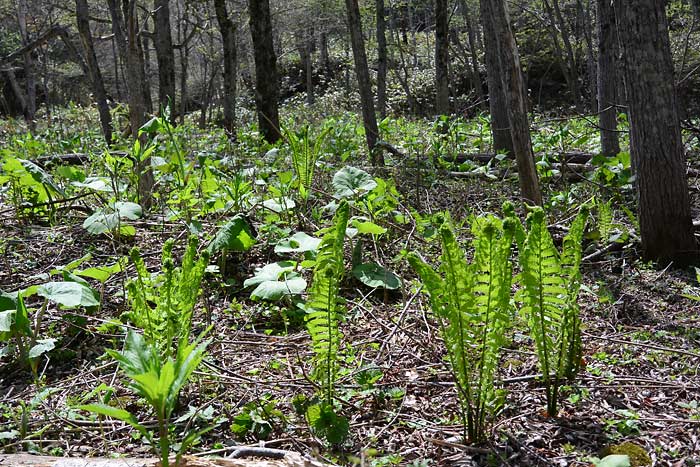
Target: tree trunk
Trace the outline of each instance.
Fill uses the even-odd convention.
[[[357,0],[346,0],[346,6],[356,74],[360,96],[362,113],[367,145],[370,153],[371,162],[373,166],[384,166],[384,159],[383,154],[375,150],[375,146],[378,139],[378,128],[372,94],[371,83],[362,33],[360,12]]]
[[[498,153],[504,153],[514,157],[515,153],[512,139],[505,91],[501,77],[502,73],[500,64],[496,34],[491,11],[490,0],[480,0],[480,11],[484,37],[484,50],[486,66],[489,104],[494,151]]]
[[[526,203],[542,205],[542,198],[539,186],[530,137],[526,101],[527,95],[521,69],[517,46],[507,11],[505,0],[481,0],[487,4],[492,17],[496,40],[503,86],[507,104],[509,125],[511,129],[512,144],[517,164],[522,198]]]
[[[625,72],[627,79],[630,121],[630,143],[632,163],[636,176],[638,214],[644,259],[664,263],[673,262],[686,264],[697,260],[697,246],[694,238],[687,181],[685,171],[685,162],[674,82],[674,75],[665,9],[665,2],[660,0],[615,0],[625,59]]]
[[[384,0],[376,0],[376,23],[377,45],[377,111],[382,121],[386,116],[386,92],[387,80],[388,58],[388,52],[386,34],[386,12]]]
[[[224,127],[230,135],[235,135],[236,102],[237,82],[237,61],[236,38],[236,26],[229,16],[226,7],[226,0],[215,0],[214,3],[216,15],[223,43],[224,66],[223,75],[223,84],[224,96],[223,100],[224,122]]]
[[[23,54],[24,62],[25,87],[26,91],[25,105],[23,110],[25,119],[31,130],[35,127],[34,119],[36,111],[36,77],[34,64],[31,49]],[[18,0],[17,6],[18,22],[21,40],[23,45],[27,45],[31,42],[27,28],[27,19],[28,9],[27,0]]]
[[[435,0],[435,73],[436,95],[436,113],[439,115],[448,115],[450,111],[449,106],[449,41],[448,18],[448,0]]]
[[[150,57],[150,49],[147,43],[147,37],[137,32],[137,39],[136,41],[138,49],[139,67],[139,72],[141,77],[145,108],[147,113],[153,113],[153,102],[151,92],[151,85],[150,81],[151,73],[150,66],[151,62]],[[149,17],[146,15],[144,28],[148,29],[148,24]],[[136,16],[137,25],[138,23],[138,16]]]
[[[111,116],[107,102],[105,87],[94,48],[92,35],[90,30],[89,19],[89,12],[87,0],[76,0],[76,16],[77,26],[82,43],[92,88],[97,104],[103,135],[108,146],[112,143],[112,128]]]
[[[303,62],[305,71],[306,81],[307,103],[309,105],[313,105],[315,100],[315,96],[313,76],[313,58],[314,38],[313,27],[308,27],[305,35],[304,48],[305,52]]]
[[[136,15],[136,0],[124,0],[123,7],[123,12],[118,9],[117,0],[107,0],[112,20],[112,29],[122,54],[125,58],[126,66],[125,78],[127,86],[131,134],[134,139],[138,138],[138,133],[145,120],[145,104],[142,74],[143,72],[142,57],[139,45],[138,32],[138,23]],[[150,157],[136,165],[139,176],[138,189],[140,203],[145,209],[150,208],[152,201],[152,191],[154,183],[153,174],[150,167]]]
[[[256,86],[255,97],[259,127],[264,138],[269,142],[274,143],[281,138],[278,107],[279,91],[277,68],[277,58],[274,50],[272,26],[269,5],[269,0],[248,0],[249,16],[249,23],[253,42],[256,74]]]
[[[175,59],[172,38],[170,19],[170,0],[154,0],[155,21],[154,34],[154,42],[158,67],[158,74],[159,86],[158,90],[159,102],[159,106],[164,110],[169,104],[170,108],[171,121],[174,120],[176,106],[175,97]]]
[[[601,147],[601,153],[606,156],[612,156],[620,153],[619,138],[617,131],[617,111],[616,107],[617,93],[617,74],[616,57],[617,53],[614,10],[609,0],[597,0],[597,30],[598,52],[597,92]]]
[[[472,16],[470,13],[469,6],[465,0],[460,0],[460,5],[465,22],[468,36],[469,49],[471,60],[471,67],[472,79],[476,94],[480,104],[480,107],[484,108],[486,101],[483,90],[481,78],[479,70],[478,53],[477,41],[472,20]]]

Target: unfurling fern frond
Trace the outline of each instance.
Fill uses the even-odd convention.
[[[314,354],[314,370],[312,376],[321,386],[325,398],[328,404],[332,403],[335,382],[338,369],[337,354],[341,336],[338,326],[339,322],[338,289],[343,276],[344,268],[344,259],[343,248],[346,228],[349,216],[349,205],[343,200],[336,211],[333,228],[325,234],[319,247],[312,281],[306,306],[308,313],[306,317],[307,327],[311,337]]]
[[[314,178],[316,164],[320,156],[323,145],[330,128],[325,128],[313,141],[310,132],[310,128],[307,124],[300,132],[285,131],[285,136],[290,148],[293,168],[297,176],[299,184],[299,191],[302,198],[306,200]]]
[[[446,224],[440,228],[442,251],[441,276],[414,254],[409,255],[409,262],[419,275],[430,295],[431,306],[442,323],[443,338],[447,347],[449,360],[455,377],[462,405],[467,438],[475,443],[483,440],[487,419],[496,411],[498,399],[494,384],[495,373],[500,349],[504,341],[504,333],[510,319],[509,304],[511,279],[510,254],[513,235],[513,223],[509,219],[505,223],[493,216],[476,218],[472,225],[474,253],[474,261],[468,265],[464,252],[459,246],[451,228]]]
[[[542,373],[546,391],[548,413],[553,416],[557,414],[557,401],[559,386],[566,379],[575,376],[580,364],[581,356],[580,326],[577,301],[580,281],[581,242],[587,214],[586,210],[582,209],[572,226],[565,240],[561,257],[546,226],[544,211],[537,209],[528,216],[527,222],[528,228],[527,237],[520,255],[521,275],[523,287],[519,295],[536,348],[536,352]]]
[[[148,272],[138,250],[133,248],[130,255],[136,269],[136,277],[127,283],[127,290],[130,303],[130,310],[123,314],[125,318],[144,330],[144,335],[149,342],[156,343],[166,357],[173,357],[173,347],[176,341],[181,344],[189,342],[192,314],[201,290],[201,281],[209,261],[209,254],[206,250],[197,258],[198,239],[193,236],[189,240],[182,261],[181,267],[175,267],[172,252],[174,242],[170,240],[166,241],[163,247],[161,273],[153,276]]]

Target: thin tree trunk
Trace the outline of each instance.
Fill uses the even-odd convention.
[[[624,51],[629,101],[631,159],[636,176],[638,214],[644,259],[686,264],[697,260],[697,246],[694,237],[687,180],[685,170],[685,156],[682,142],[667,21],[664,2],[657,0],[615,0],[616,9]]]
[[[236,39],[236,26],[229,16],[226,6],[226,0],[215,0],[214,3],[216,15],[223,43],[224,67],[223,83],[224,95],[223,100],[224,122],[224,127],[230,135],[235,135],[236,103],[237,81],[237,62]]]
[[[619,138],[617,131],[617,111],[616,107],[617,93],[616,89],[617,79],[616,63],[617,47],[615,28],[614,10],[609,0],[597,0],[597,30],[598,52],[597,92],[601,147],[601,153],[606,156],[616,155],[620,151]]]
[[[476,95],[482,108],[486,105],[486,101],[483,90],[480,72],[479,73],[478,51],[478,47],[471,14],[466,0],[460,0],[460,5],[464,19],[468,35],[469,51],[471,59],[471,70],[473,84],[475,89]]]
[[[89,22],[89,12],[87,0],[75,0],[76,6],[76,16],[77,26],[83,47],[84,53],[90,76],[92,88],[97,104],[103,135],[108,146],[112,143],[112,136],[111,115],[109,110],[104,83],[95,52]]]
[[[304,47],[305,51],[304,56],[304,64],[306,79],[307,105],[314,105],[315,98],[313,76],[313,52],[314,40],[313,27],[308,27],[305,36]]]
[[[141,80],[143,84],[142,87],[144,94],[144,101],[146,112],[153,113],[153,102],[151,92],[151,84],[150,80],[151,74],[150,63],[151,65],[150,54],[150,49],[147,43],[147,37],[137,32],[137,38],[136,42],[138,47],[139,65]],[[145,20],[146,24],[145,27],[147,30],[149,17],[147,15]],[[138,27],[138,16],[136,16],[137,25]],[[138,0],[130,0],[134,2]],[[134,14],[137,15],[136,11]]]
[[[505,153],[514,158],[515,154],[508,114],[508,110],[504,86],[501,78],[502,74],[498,50],[498,44],[491,11],[490,0],[480,0],[481,19],[483,27],[485,60],[486,64],[489,104],[494,151],[498,153]]]
[[[174,120],[176,106],[175,95],[175,61],[171,30],[170,15],[170,0],[154,0],[155,21],[154,22],[154,42],[158,67],[159,91],[158,89],[159,102],[159,106],[164,109],[170,104],[171,118]]]
[[[386,116],[386,90],[387,82],[388,56],[388,51],[386,35],[386,13],[384,0],[376,0],[376,24],[377,46],[377,111],[382,121]]]
[[[351,42],[360,97],[363,120],[367,144],[369,149],[371,162],[373,166],[384,166],[384,158],[382,153],[374,150],[375,148],[379,133],[373,100],[370,78],[361,26],[361,20],[359,8],[357,0],[346,0],[346,5]]]
[[[514,34],[511,26],[505,0],[481,0],[488,4],[493,21],[503,85],[505,93],[514,152],[517,164],[522,199],[527,203],[541,205],[542,199],[534,161],[530,135],[526,101],[527,95],[520,65],[519,56]]]
[[[435,0],[435,73],[436,95],[436,113],[439,115],[448,115],[450,111],[449,106],[449,40],[448,17],[448,0]]]
[[[29,127],[33,132],[35,125],[34,121],[36,110],[36,77],[34,63],[31,50],[29,50],[23,54],[24,62],[25,86],[26,92],[24,112],[24,116]],[[27,28],[27,19],[28,9],[27,0],[18,0],[17,7],[18,20],[21,40],[23,45],[27,45],[31,42]]]
[[[256,76],[256,89],[255,96],[259,127],[262,134],[267,141],[272,143],[277,141],[281,138],[278,107],[279,91],[277,68],[277,60],[274,48],[272,24],[270,15],[269,0],[248,0],[250,26],[254,49]]]

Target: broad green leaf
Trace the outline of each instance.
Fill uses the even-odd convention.
[[[12,311],[16,310],[17,304],[17,293],[12,293],[0,292],[0,310],[12,310]]]
[[[158,117],[153,117],[139,128],[139,132],[146,133],[150,135],[156,134],[163,126],[161,119]]]
[[[385,233],[387,229],[376,224],[368,221],[362,222],[357,221],[352,224],[357,228],[358,233],[363,234],[370,234],[379,235]]]
[[[0,441],[7,440],[12,440],[18,438],[20,434],[19,431],[15,430],[9,430],[11,431],[6,431],[0,432]]]
[[[325,403],[323,404],[315,404],[310,406],[307,411],[307,417],[311,426],[318,436],[325,438],[331,445],[338,445],[345,441],[349,433],[349,421],[344,417],[336,414],[331,405]]]
[[[283,197],[279,198],[273,198],[263,201],[263,206],[268,209],[276,213],[280,213],[285,211],[290,210],[296,207],[294,200],[288,197]]]
[[[609,455],[593,464],[597,467],[631,467],[630,459],[628,455]]]
[[[266,281],[277,281],[283,273],[290,272],[296,268],[297,263],[293,261],[282,261],[268,264],[256,271],[256,275],[244,281],[244,287],[249,287],[254,286]]]
[[[138,204],[131,202],[127,202],[117,201],[112,206],[113,210],[118,213],[121,218],[125,218],[131,220],[136,220],[142,217],[142,207]]]
[[[333,178],[332,184],[335,191],[335,195],[342,198],[352,197],[363,194],[372,190],[378,185],[370,174],[363,170],[351,166],[347,166],[338,171]]]
[[[364,263],[353,268],[352,273],[354,277],[367,286],[375,288],[380,287],[388,289],[397,289],[401,287],[401,280],[397,275],[390,271],[375,263]]]
[[[240,215],[236,215],[221,227],[207,248],[212,255],[225,250],[243,252],[248,251],[254,245],[255,241],[253,230],[246,219]]]
[[[55,192],[65,196],[63,190],[56,184],[51,176],[43,169],[34,163],[30,161],[22,159],[18,159],[27,172],[38,182],[42,184],[51,188]]]
[[[14,316],[17,310],[13,309],[11,310],[7,310],[0,312],[0,333],[10,333],[12,328],[12,324],[14,323]]]
[[[111,231],[119,225],[119,217],[117,213],[111,212],[106,212],[102,210],[98,210],[83,221],[83,227],[90,233],[97,235]]]
[[[75,181],[71,183],[74,187],[82,188],[86,188],[94,191],[103,192],[107,192],[111,193],[113,190],[110,179],[106,177],[87,177],[83,182]]]
[[[125,256],[111,266],[99,266],[75,271],[75,275],[95,279],[100,282],[103,283],[110,277],[115,274],[123,271],[127,261]]]
[[[40,296],[57,303],[67,308],[99,306],[99,302],[95,299],[95,295],[93,290],[81,284],[74,282],[49,282],[38,287],[37,292]]]
[[[127,423],[136,429],[147,438],[150,438],[149,432],[143,425],[139,424],[133,414],[123,409],[121,409],[104,404],[89,404],[85,405],[76,406],[77,409],[92,412],[96,414],[110,417]]]
[[[307,287],[307,283],[302,277],[295,273],[290,273],[278,281],[265,281],[259,284],[251,293],[251,298],[273,301],[278,300],[287,295],[297,295],[302,293]]]
[[[50,338],[45,339],[41,339],[37,340],[34,346],[30,349],[28,354],[28,358],[32,359],[36,358],[49,351],[55,348],[55,343],[56,339]]]
[[[279,254],[283,253],[302,252],[313,251],[317,250],[321,242],[321,239],[310,236],[303,232],[297,232],[292,236],[279,242],[275,247],[274,251]]]

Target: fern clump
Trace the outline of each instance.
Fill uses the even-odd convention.
[[[313,183],[316,165],[330,128],[326,128],[318,135],[313,139],[308,124],[299,132],[285,131],[285,136],[290,148],[292,161],[292,165],[298,180],[298,188],[302,199],[308,199],[310,189]]]
[[[338,351],[342,335],[339,329],[340,310],[338,290],[344,273],[344,256],[343,247],[349,215],[349,207],[346,201],[341,201],[336,213],[333,226],[323,237],[319,247],[308,299],[305,306],[307,313],[306,318],[307,328],[311,337],[314,356],[312,377],[320,386],[323,399],[322,403],[309,407],[307,414],[310,423],[316,432],[323,435],[331,444],[339,444],[347,436],[349,425],[346,419],[335,414],[333,407],[333,400],[338,372]]]
[[[519,241],[522,288],[519,293],[519,299],[536,347],[536,352],[546,391],[548,415],[555,416],[557,412],[557,402],[559,387],[565,380],[573,378],[580,370],[582,354],[578,296],[580,285],[581,244],[588,211],[584,207],[572,224],[568,234],[564,239],[562,253],[558,251],[547,228],[544,211],[537,207],[527,218],[527,231],[524,238],[520,237]]]
[[[174,340],[186,344],[189,340],[193,310],[201,290],[201,281],[209,260],[209,253],[204,250],[197,259],[198,239],[192,235],[189,239],[180,267],[176,267],[172,256],[173,240],[169,240],[164,244],[162,256],[162,271],[154,276],[148,272],[137,248],[132,249],[130,256],[136,270],[136,276],[126,284],[130,308],[123,316],[144,331],[145,338],[150,342],[154,342],[166,357],[173,357]]]
[[[471,264],[467,262],[464,251],[460,248],[452,230],[447,222],[439,230],[442,249],[440,272],[435,271],[414,253],[409,256],[408,260],[423,282],[430,296],[432,309],[441,321],[443,338],[447,347],[449,360],[455,377],[462,406],[462,415],[465,422],[465,437],[475,443],[484,439],[487,422],[495,415],[501,399],[495,385],[495,376],[500,349],[505,343],[505,331],[510,321],[510,289],[512,277],[510,257],[514,223],[512,219],[501,220],[493,215],[474,219],[472,224],[474,259]]]

